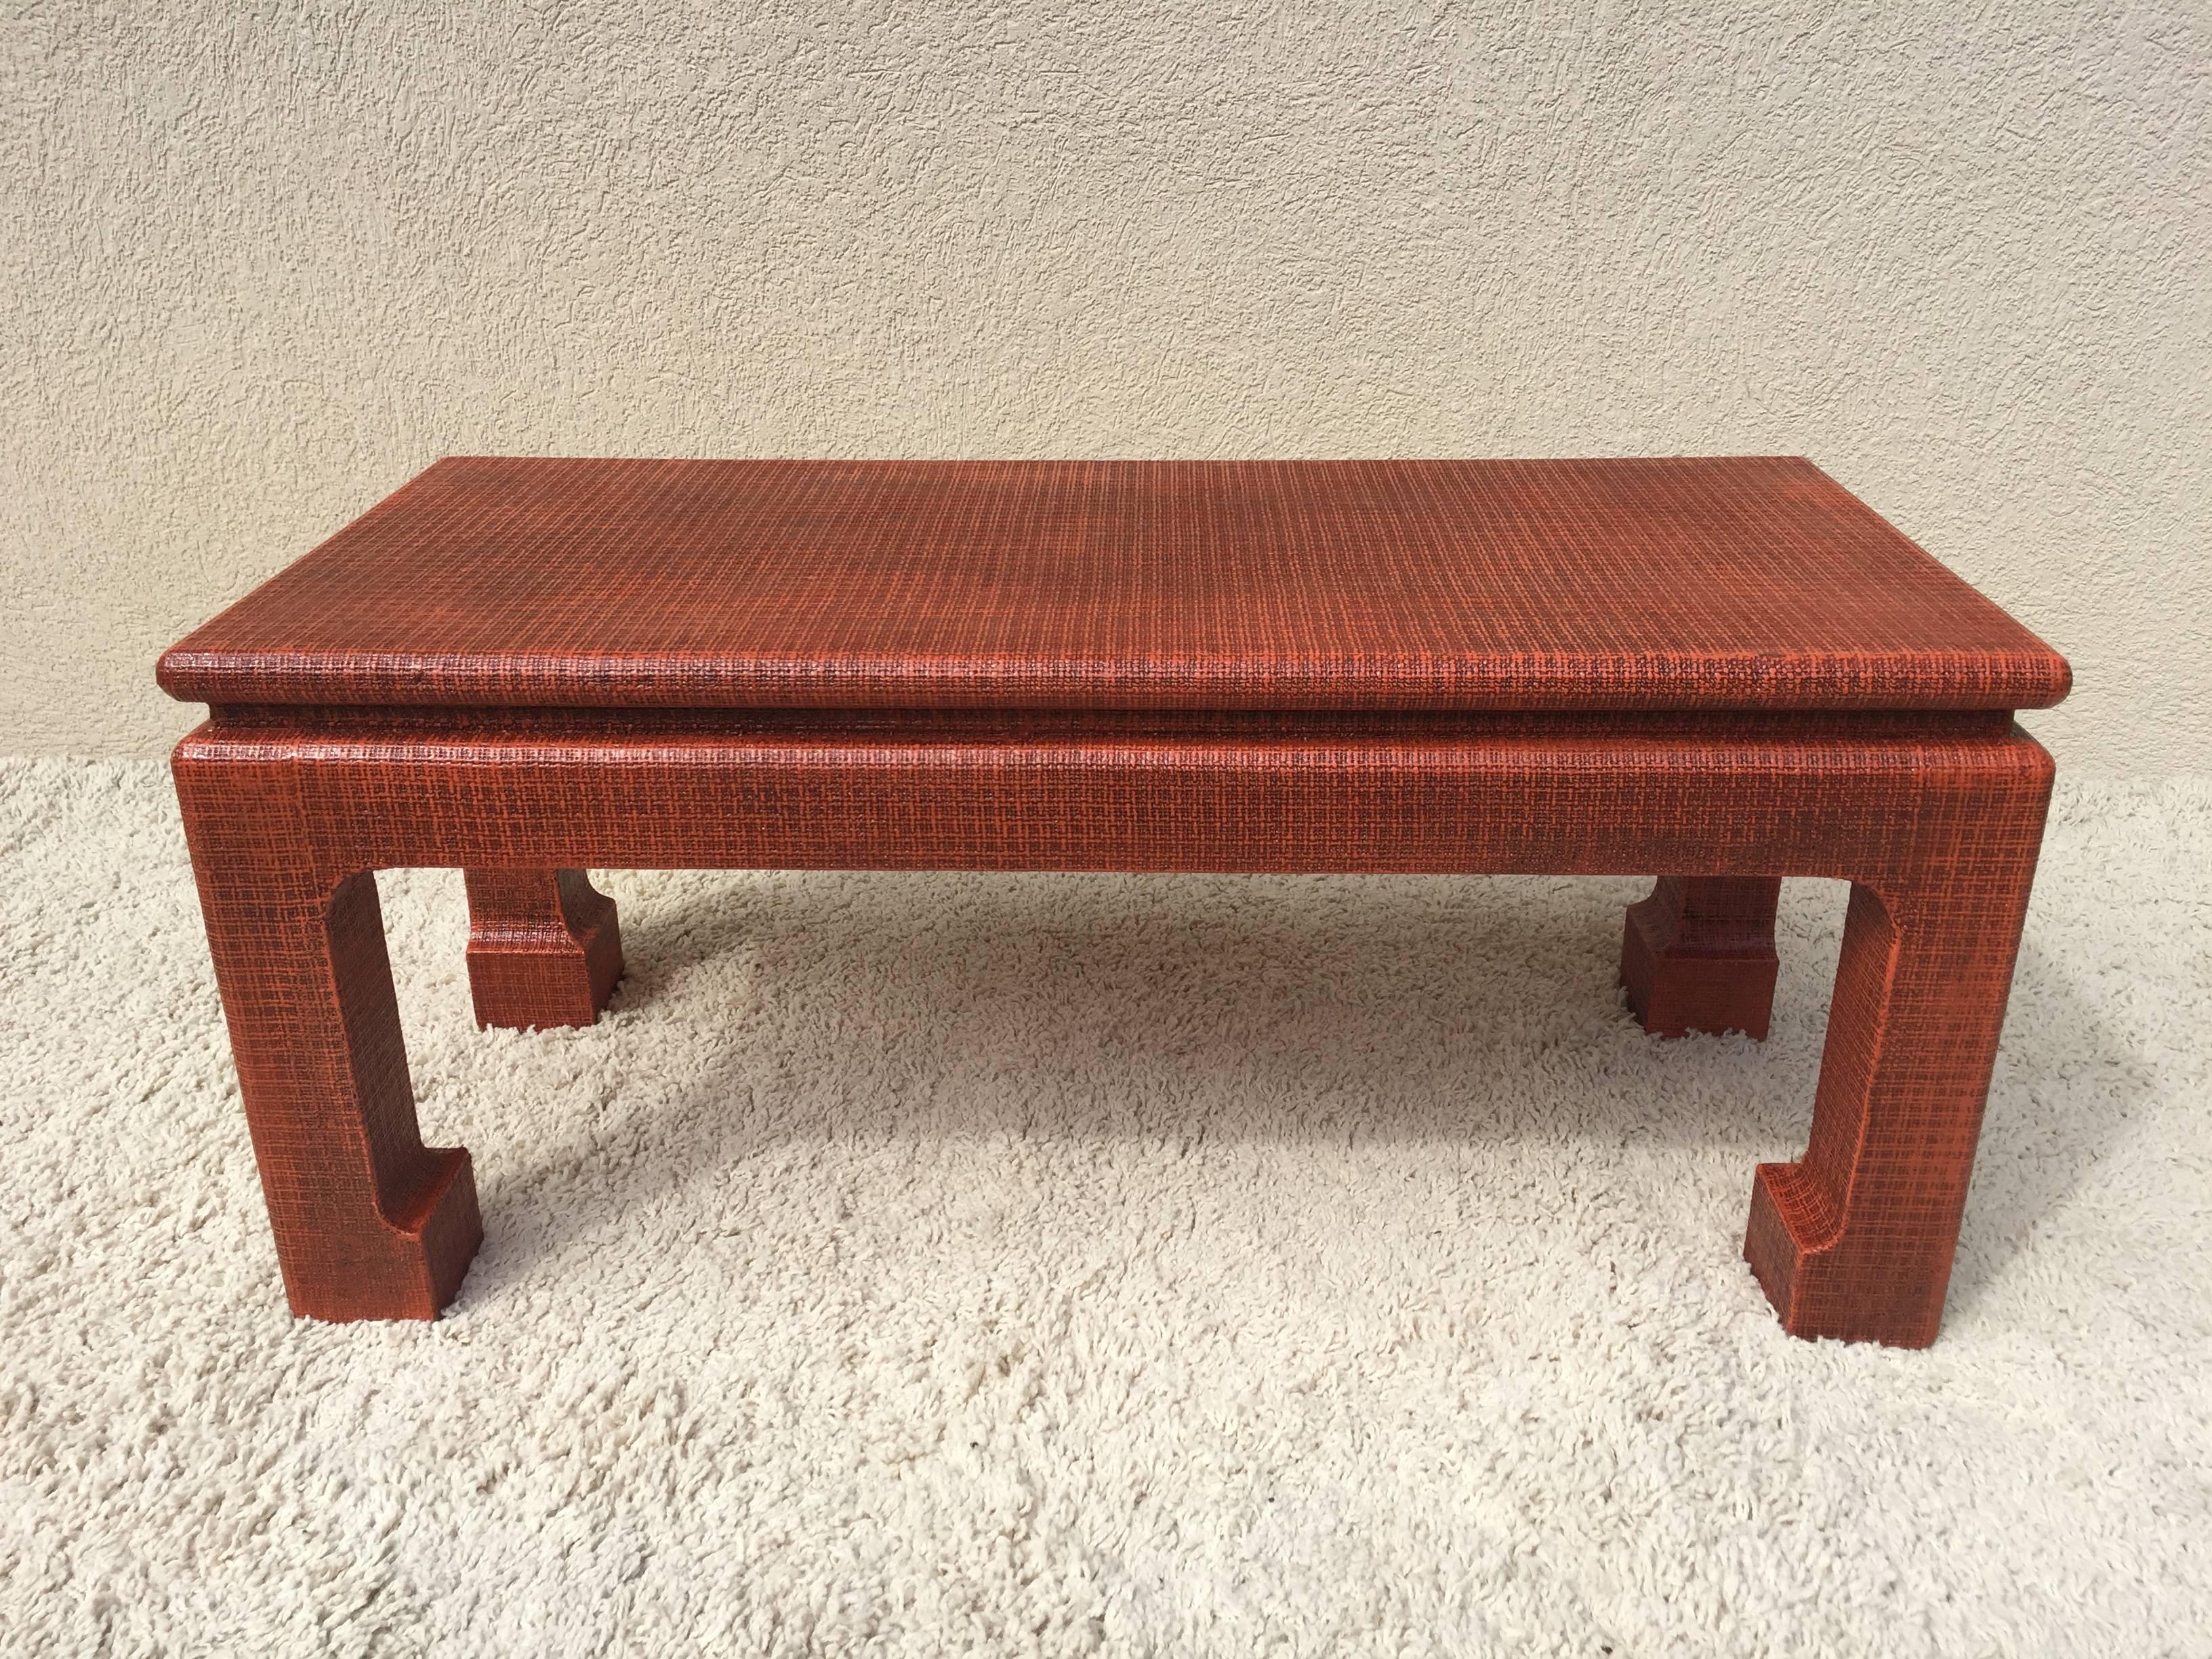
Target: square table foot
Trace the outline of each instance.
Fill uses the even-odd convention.
[[[523,1029],[591,1025],[606,1006],[623,967],[616,904],[592,887],[582,870],[470,870],[465,873],[471,927],[466,958],[478,1026]]]
[[[292,1312],[330,1322],[403,1319],[432,1321],[453,1300],[483,1237],[470,1155],[461,1148],[425,1148],[426,1184],[410,1212],[361,1218],[351,1229],[328,1224],[278,1237]]]
[[[1778,962],[1773,938],[1780,878],[1660,877],[1652,895],[1627,908],[1620,970],[1631,1011],[1651,1036],[1672,1038],[1694,1032],[1717,1034],[1735,1030],[1762,1041],[1768,1036]]]
[[[1743,1255],[1789,1334],[1807,1339],[1827,1338],[1914,1348],[1932,1346],[1940,1329],[1951,1260],[1950,1244],[1914,1256],[1863,1248],[1823,1224],[1827,1202],[1816,1181],[1800,1164],[1769,1164],[1757,1170]]]

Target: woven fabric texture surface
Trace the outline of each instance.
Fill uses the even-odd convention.
[[[447,460],[168,653],[161,683],[216,709],[173,765],[278,1252],[295,1310],[331,1318],[432,1317],[454,1297],[483,1236],[469,1155],[421,1140],[372,872],[425,864],[468,871],[479,1018],[495,1025],[588,1023],[621,970],[617,921],[581,871],[626,866],[1369,872],[1605,872],[1751,883],[1750,952],[1724,970],[1696,921],[1727,889],[1685,890],[1668,927],[1629,927],[1622,972],[1655,1029],[1765,1024],[1774,879],[1820,873],[1855,884],[1809,1152],[1758,1172],[1745,1250],[1790,1331],[1922,1346],[1936,1337],[2051,783],[2051,760],[2004,712],[2064,695],[2065,662],[1802,459],[1540,462],[1024,463]]]
[[[1618,460],[1249,462],[704,461],[455,458],[441,462],[167,653],[161,682],[182,699],[222,702],[642,707],[1351,709],[2026,708],[2057,702],[2069,685],[2064,660],[1804,459],[1756,457]]]

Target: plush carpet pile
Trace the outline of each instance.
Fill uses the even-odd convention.
[[[6,1073],[0,1121],[0,1652],[128,1654],[1073,1653],[2155,1654],[2207,1651],[2212,1616],[2212,787],[2066,791],[2055,809],[1941,1343],[1921,1353],[1784,1338],[1739,1257],[1753,1164],[1802,1149],[1843,903],[1832,884],[1789,884],[1774,1038],[1650,1042],[1623,1012],[1613,981],[1621,908],[1647,884],[1624,881],[611,873],[632,969],[609,1018],[583,1033],[479,1034],[471,1022],[457,873],[386,875],[385,907],[427,1139],[473,1148],[489,1238],[450,1316],[432,1326],[320,1326],[286,1314],[166,773],[155,765],[27,763],[0,769]]]

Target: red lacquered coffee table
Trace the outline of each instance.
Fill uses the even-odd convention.
[[[465,869],[478,1019],[516,1027],[590,1022],[621,969],[614,906],[585,881],[585,866],[1274,872],[1660,872],[1654,895],[1630,909],[1621,967],[1632,1006],[1652,1031],[1767,1030],[1778,878],[1820,875],[1853,884],[1808,1151],[1757,1170],[1745,1253],[1790,1332],[1922,1346],[1935,1338],[2045,812],[2052,763],[2011,717],[2066,694],[2064,660],[1801,459],[1522,462],[995,463],[446,459],[166,653],[160,683],[212,713],[173,764],[247,1115],[292,1308],[322,1318],[431,1317],[454,1295],[482,1234],[467,1152],[421,1145],[372,872],[393,866]]]

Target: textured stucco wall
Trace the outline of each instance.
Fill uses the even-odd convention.
[[[168,3],[11,9],[0,29],[0,280],[5,280],[0,532],[10,638],[0,661],[0,751],[152,751],[197,717],[154,690],[150,663],[167,642],[444,453],[1191,455],[1787,452],[1810,455],[2074,658],[2075,700],[2032,724],[2073,769],[2211,768],[2212,152],[2206,137],[2212,9],[2203,4],[1778,4],[1740,18],[1656,5],[1237,9],[1150,0],[1101,6],[258,5]]]

